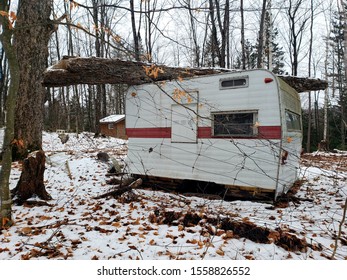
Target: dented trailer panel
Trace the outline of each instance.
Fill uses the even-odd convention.
[[[230,187],[239,187],[273,192],[275,197],[288,191],[297,178],[302,139],[301,124],[301,107],[298,93],[268,70],[251,70],[191,78],[180,81],[167,81],[163,83],[134,86],[129,88],[126,99],[126,129],[129,140],[129,148],[127,163],[130,173],[140,175],[212,182]]]

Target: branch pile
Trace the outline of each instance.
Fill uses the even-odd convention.
[[[201,213],[196,213],[192,212],[184,213],[172,211],[163,211],[158,209],[151,213],[149,219],[151,223],[174,225],[180,225],[186,227],[201,225],[208,234],[213,235],[218,235],[222,234],[232,238],[246,238],[254,242],[268,244],[272,243],[285,249],[285,250],[295,252],[295,251],[306,252],[308,248],[319,251],[321,250],[321,244],[311,244],[307,242],[305,238],[299,238],[294,230],[287,228],[281,228],[271,229],[257,225],[246,218],[239,220],[225,217],[223,218],[201,216]]]

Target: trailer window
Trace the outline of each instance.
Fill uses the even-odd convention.
[[[292,130],[292,131],[296,130],[297,131],[301,131],[301,124],[300,115],[287,110],[286,111],[286,120],[287,130]]]
[[[236,77],[238,78],[233,78],[221,79],[220,82],[220,89],[227,89],[244,87],[248,87],[248,77]]]
[[[213,136],[254,136],[258,133],[256,124],[257,120],[257,112],[251,112],[237,112],[215,113],[212,114],[213,124]]]

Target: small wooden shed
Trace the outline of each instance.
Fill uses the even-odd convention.
[[[127,139],[127,137],[125,129],[125,115],[110,115],[100,120],[100,132],[102,135],[115,137],[118,138]]]

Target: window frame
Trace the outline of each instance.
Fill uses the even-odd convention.
[[[285,111],[285,115],[286,127],[287,131],[302,131],[302,124],[301,115],[287,109]],[[294,119],[292,118],[289,123],[288,121],[288,117],[291,118],[291,117],[295,117]],[[290,125],[287,124],[291,123],[290,124]]]
[[[239,110],[235,111],[231,111],[215,112],[211,112],[211,120],[212,124],[211,129],[212,137],[228,137],[249,138],[253,138],[258,137],[258,126],[256,125],[258,121],[258,110]],[[253,133],[246,134],[236,133],[216,133],[216,126],[215,121],[216,123],[215,116],[218,115],[239,115],[242,114],[252,114],[252,123],[235,123],[234,127],[237,127],[237,125],[242,126],[248,125],[252,128],[249,130]],[[231,125],[231,123],[229,123],[225,125]]]
[[[233,77],[223,78],[219,80],[219,86],[220,90],[230,89],[245,88],[249,86],[249,76],[241,76],[237,77]],[[235,85],[235,81],[239,81],[237,80],[245,80],[245,83],[240,85]],[[223,86],[223,82],[224,84],[226,82],[232,82],[232,85],[227,86]]]

